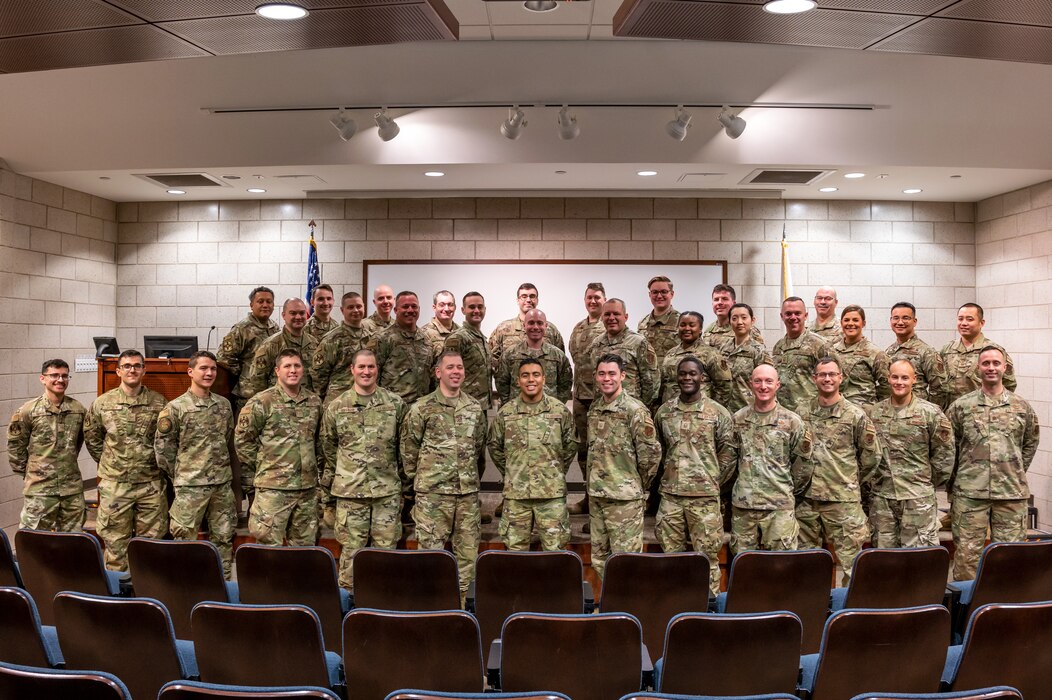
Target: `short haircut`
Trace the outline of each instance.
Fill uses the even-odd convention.
[[[895,309],[900,308],[909,308],[915,318],[916,316],[916,309],[915,305],[909,302],[905,301],[901,301],[894,304],[891,308],[891,312],[894,313]]]
[[[536,365],[540,366],[541,370],[542,376],[545,375],[545,370],[543,362],[539,358],[533,357],[525,357],[520,360],[518,364],[518,369],[521,370],[524,366],[531,365]]]
[[[250,302],[253,302],[256,296],[260,293],[266,293],[270,294],[273,299],[274,295],[273,290],[265,286],[259,286],[250,291],[249,298]]]
[[[371,356],[375,358],[375,354],[373,350],[366,348],[361,348],[353,354],[350,365],[357,365],[357,361],[360,356],[365,355]]]
[[[863,321],[866,321],[866,317],[864,309],[859,305],[855,304],[851,304],[843,308],[841,315],[841,320],[848,312],[857,312],[861,317]]]
[[[1003,348],[993,345],[987,345],[982,348],[979,353],[979,356],[988,351],[996,351],[1000,353],[1002,357],[1002,361],[1007,363],[1007,355]]]
[[[746,310],[749,314],[750,318],[755,318],[754,312],[751,306],[746,303],[742,302],[735,302],[730,308],[727,315],[733,314],[735,308],[742,308]]]
[[[437,304],[437,300],[440,295],[447,295],[451,297],[455,302],[455,297],[451,291],[443,289],[438,291],[434,293],[433,298],[433,304]]]
[[[411,296],[415,297],[419,299],[418,295],[412,291],[405,290],[397,293],[395,297],[395,303],[397,304],[400,300],[402,298],[407,296]]]
[[[703,369],[701,362],[696,356],[692,355],[688,355],[679,360],[677,364],[677,373],[681,366],[685,363],[692,363],[696,365],[700,371]]]
[[[443,359],[449,357],[455,356],[462,359],[463,356],[460,350],[452,349],[444,349],[438,357],[435,362],[436,367],[440,366]]]
[[[718,292],[728,293],[733,301],[737,300],[736,299],[736,292],[733,286],[721,283],[714,286],[712,292],[713,296]]]
[[[201,351],[199,350],[191,355],[188,360],[188,366],[191,368],[195,368],[199,359],[208,359],[217,363],[216,355],[208,351]]]
[[[700,312],[694,311],[685,311],[680,314],[680,320],[685,316],[696,318],[699,324],[699,326],[704,327],[704,316]]]
[[[787,303],[794,302],[798,302],[805,305],[806,310],[806,303],[801,297],[797,296],[791,296],[784,299],[781,304],[782,308]]]
[[[912,360],[905,357],[901,357],[891,361],[889,365],[889,371],[895,364],[904,363],[911,367],[915,375],[917,374],[917,370]]]
[[[464,295],[462,299],[462,304],[466,306],[466,301],[468,297],[477,296],[483,299],[483,304],[485,301],[484,295],[477,291],[470,291]]]
[[[124,351],[119,354],[117,359],[119,364],[121,360],[127,357],[137,357],[144,360],[145,356],[139,351],[135,349],[129,349]]]
[[[984,312],[983,308],[978,304],[973,302],[969,302],[961,305],[958,310],[959,313],[961,309],[968,307],[975,308],[978,312],[979,318],[981,321],[984,317]]]
[[[281,311],[283,313],[287,310],[290,305],[297,303],[301,304],[305,307],[308,305],[301,299],[297,297],[292,297],[287,299],[283,302]]]
[[[326,290],[330,292],[330,294],[334,294],[332,287],[328,283],[323,283],[318,285],[313,289],[312,294],[312,299],[316,298],[317,292],[320,290]]]
[[[41,367],[41,374],[46,374],[49,368],[64,369],[69,370],[69,364],[64,360],[59,358],[55,358],[44,361]]]
[[[616,364],[620,371],[624,372],[624,367],[625,365],[624,360],[621,355],[614,353],[606,353],[599,358],[596,364],[596,369],[601,364],[608,363],[612,363]]]
[[[670,291],[673,290],[673,284],[669,277],[662,275],[652,277],[648,282],[647,285],[648,290],[656,282],[664,282],[668,284]]]
[[[605,298],[606,294],[605,288],[602,282],[589,282],[586,286],[586,291],[590,290],[595,291],[601,292]]]
[[[843,369],[838,357],[828,355],[821,358],[816,362],[815,367],[814,373],[817,373],[817,369],[819,365],[832,363],[837,366],[838,371],[842,372]]]
[[[627,312],[627,308],[624,301],[619,298],[614,297],[607,299],[604,303],[604,305],[611,304],[615,303],[620,305],[623,312]]]
[[[292,357],[299,359],[302,365],[304,360],[302,354],[298,350],[291,348],[287,348],[281,351],[280,351],[275,359],[275,367],[279,367],[283,358]]]
[[[341,304],[346,303],[349,299],[356,298],[363,298],[361,294],[355,291],[351,291],[343,294],[341,298]]]
[[[533,283],[527,282],[523,282],[525,283],[520,284],[517,290],[517,294],[523,290],[532,290],[539,293],[537,287]]]

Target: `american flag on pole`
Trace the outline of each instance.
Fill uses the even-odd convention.
[[[306,301],[310,310],[313,315],[313,306],[312,301],[314,288],[321,283],[320,266],[318,259],[317,246],[314,237],[315,222],[312,219],[308,224],[311,230],[310,234],[308,260],[306,290]]]

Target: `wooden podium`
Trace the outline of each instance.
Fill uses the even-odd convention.
[[[170,401],[184,393],[190,388],[190,379],[188,373],[188,359],[178,358],[167,359],[163,358],[147,358],[145,362],[145,376],[143,382],[146,386],[160,393]],[[116,372],[118,358],[99,358],[98,366],[97,390],[100,395],[120,385],[120,379]],[[212,387],[212,391],[232,401],[230,374],[226,368],[219,366],[216,379]]]

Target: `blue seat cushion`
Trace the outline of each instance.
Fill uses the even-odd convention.
[[[801,680],[800,687],[809,691],[813,690],[814,686],[815,677],[818,665],[819,657],[819,653],[802,655],[800,660],[801,668]]]
[[[846,587],[838,587],[831,590],[831,611],[834,612],[841,610],[843,610],[846,602],[847,594],[849,589]]]
[[[352,599],[351,592],[348,590],[343,588],[339,588],[340,603],[342,612],[346,613],[350,611],[352,604]]]
[[[661,692],[661,679],[664,659],[661,657],[654,664],[653,672],[654,676],[654,686],[655,692]]]
[[[951,686],[956,677],[963,654],[964,645],[952,645],[948,647],[946,660],[942,676],[942,680],[947,686]]]
[[[228,602],[235,604],[240,604],[239,587],[237,582],[228,582],[224,582],[229,600]]]
[[[177,639],[175,642],[177,654],[183,669],[184,678],[189,679],[198,679],[200,675],[196,658],[195,650],[193,641],[189,640],[181,640]]]
[[[326,665],[329,677],[329,683],[330,687],[338,685],[342,683],[341,663],[341,655],[335,652],[325,651],[325,657]]]
[[[969,604],[973,596],[976,582],[974,578],[973,580],[957,581],[953,582],[953,585],[960,590],[960,602],[963,606]]]
[[[54,667],[64,666],[64,658],[59,643],[56,626],[41,626],[41,634],[50,665]]]
[[[120,592],[120,585],[121,577],[126,575],[125,572],[115,571],[107,569],[104,570],[107,588],[111,596],[117,596]]]
[[[724,613],[726,610],[727,592],[722,592],[717,595],[715,603],[717,613]]]

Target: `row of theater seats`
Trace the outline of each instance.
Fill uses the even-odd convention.
[[[327,577],[337,631],[326,630],[318,648],[329,647],[328,682],[339,664],[339,640],[344,639],[352,646],[373,638],[371,649],[384,648],[386,663],[365,664],[384,677],[368,696],[379,700],[387,691],[406,685],[405,668],[416,668],[429,657],[428,634],[418,635],[420,644],[412,644],[414,623],[372,611],[357,611],[340,626],[346,598],[341,606],[335,582],[335,565],[326,549],[243,547],[238,550],[238,572],[242,590],[223,584],[217,552],[206,542],[181,543],[138,540],[130,550],[135,588],[149,589],[150,567],[135,565],[154,558],[155,576],[184,597],[163,601],[171,609],[186,608],[186,633],[181,633],[177,621],[174,638],[198,641],[212,616],[221,618],[218,629],[235,627],[245,632],[246,641],[233,647],[245,648],[273,633],[275,625],[234,606],[209,604],[190,622],[196,600],[234,601],[248,593],[252,602],[305,603],[317,611],[324,606],[303,593]],[[632,648],[633,628],[645,644],[634,643],[641,673],[649,672],[650,661],[665,654],[663,687],[706,692],[705,680],[714,674],[701,673],[680,688],[676,669],[700,668],[697,659],[715,659],[716,678],[756,676],[749,669],[750,648],[742,649],[743,661],[724,653],[728,644],[663,647],[676,636],[668,620],[681,611],[704,611],[707,607],[707,563],[701,554],[674,555],[619,555],[612,557],[599,610],[628,612],[619,616],[622,636]],[[581,561],[572,553],[522,553],[488,552],[480,555],[476,606],[479,620],[458,612],[459,638],[489,651],[491,683],[496,687],[500,656],[510,653],[494,640],[508,615],[517,611],[582,613]],[[779,619],[783,627],[792,619],[801,631],[775,634],[791,660],[780,668],[799,667],[800,654],[819,650],[806,644],[809,613],[819,637],[830,608],[831,557],[821,550],[790,553],[750,553],[734,559],[729,590],[714,606],[730,613],[787,608]],[[444,601],[458,601],[455,562],[444,552],[384,552],[365,549],[354,562],[358,603],[388,609],[418,609],[449,607]],[[833,607],[881,607],[876,597],[881,588],[893,591],[881,601],[894,606],[943,601],[948,557],[942,548],[927,550],[866,550],[859,558],[851,589],[833,589]],[[1049,588],[1052,546],[1048,543],[992,545],[984,555],[975,584],[963,586],[958,607],[965,612],[991,600],[1016,601],[1052,598]],[[39,569],[86,570],[95,567],[95,593],[109,594],[96,541],[88,535],[20,532],[16,537],[27,587],[50,608],[49,591],[86,590],[79,581],[53,580],[41,590]],[[597,647],[586,626],[568,625],[553,638],[547,629],[535,633],[542,656],[556,639],[575,652]],[[618,688],[600,688],[597,677],[609,678],[626,665],[618,662],[612,672],[590,674],[572,697],[617,697]],[[683,640],[751,637],[740,626],[722,634],[679,634]],[[305,640],[312,637],[318,616],[309,610],[299,610]],[[272,598],[258,601],[251,582],[257,579],[279,584],[264,592]],[[212,593],[193,590],[200,572],[211,569]],[[347,668],[368,657],[350,647],[343,650]],[[102,611],[115,606],[103,604],[92,626],[111,625]],[[567,671],[588,667],[588,659],[559,654],[574,659]],[[1028,661],[1041,661],[1048,645],[1041,642]],[[725,615],[707,623],[726,625],[737,621],[735,615]],[[374,599],[366,583],[372,576],[381,586]],[[306,555],[325,563],[321,568],[304,565]],[[256,652],[241,660],[249,668],[261,657]],[[817,614],[804,611],[806,601],[817,600]],[[239,666],[229,654],[219,654],[226,666]],[[689,622],[686,617],[676,622],[688,629],[705,615]],[[276,635],[278,651],[292,637]],[[53,607],[75,605],[61,595]],[[166,606],[152,600],[154,618]],[[382,632],[369,631],[379,615]],[[552,687],[529,682],[521,688]],[[1005,583],[1016,583],[1016,590],[1004,590]],[[77,557],[71,542],[86,553]],[[450,593],[446,598],[436,593],[445,587]],[[148,589],[137,594],[156,597]],[[365,625],[348,632],[347,625]],[[63,571],[50,571],[59,580]]]

